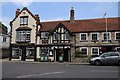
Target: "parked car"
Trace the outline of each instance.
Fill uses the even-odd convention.
[[[106,52],[102,54],[98,57],[91,58],[89,62],[91,64],[98,65],[96,66],[100,65],[104,65],[103,64],[107,65],[116,64],[120,66],[120,52]]]

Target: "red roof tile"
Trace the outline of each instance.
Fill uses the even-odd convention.
[[[63,23],[61,24],[65,25],[66,28],[72,32],[85,32],[90,31],[88,32],[97,31],[105,31],[106,27],[105,20],[104,18],[97,18],[99,19],[94,19],[80,20],[75,20],[75,23],[71,24],[69,20],[63,21],[57,21],[45,22],[41,22],[42,26],[40,30],[41,31],[50,31],[54,29],[59,23]],[[107,18],[108,31],[119,30],[120,30],[120,28],[118,28],[118,18]]]

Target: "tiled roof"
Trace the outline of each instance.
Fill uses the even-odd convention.
[[[42,26],[40,30],[41,31],[50,31],[54,30],[56,26],[60,23],[62,23],[66,28],[72,32],[90,32],[94,31],[92,32],[97,31],[105,31],[106,27],[105,18],[97,18],[99,19],[94,19],[80,20],[75,20],[75,22],[71,24],[70,21],[71,20],[61,21],[57,21],[45,22],[41,22]],[[120,30],[120,27],[119,29],[120,26],[118,28],[118,17],[114,18],[107,18],[107,23],[108,31]]]

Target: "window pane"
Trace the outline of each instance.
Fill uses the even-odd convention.
[[[24,23],[24,19],[22,18],[20,18],[20,24],[23,24]]]
[[[24,18],[24,24],[28,24],[28,18]]]
[[[116,33],[116,40],[120,40],[120,33]]]

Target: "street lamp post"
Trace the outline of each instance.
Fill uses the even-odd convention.
[[[108,32],[107,21],[107,16],[106,19],[105,16],[106,16],[106,12],[103,17],[104,19],[105,18],[106,27],[106,40],[108,43]]]

